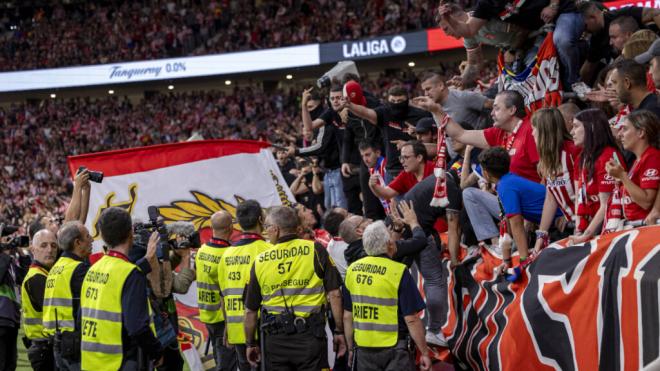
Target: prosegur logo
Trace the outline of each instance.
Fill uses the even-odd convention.
[[[342,49],[344,58],[367,57],[365,56],[379,55],[393,53],[399,54],[405,50],[406,46],[406,41],[404,37],[400,36],[394,36],[388,44],[387,39],[380,39],[365,41],[361,41],[350,43],[346,43],[342,45]]]

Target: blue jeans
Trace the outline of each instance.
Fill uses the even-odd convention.
[[[473,230],[478,241],[482,241],[499,236],[499,228],[493,220],[493,218],[499,218],[500,212],[497,196],[494,195],[477,188],[470,187],[463,190],[463,202],[471,223]]]
[[[566,13],[560,14],[555,23],[555,27],[553,35],[553,41],[557,50],[561,64],[562,82],[564,85],[564,90],[570,90],[572,84],[579,80],[580,60],[580,54],[578,45],[578,41],[584,31],[584,23],[582,15],[576,12],[574,13]]]
[[[347,209],[347,202],[343,190],[342,178],[340,168],[331,170],[327,170],[323,179],[324,197],[324,205],[326,210],[328,210],[332,207],[339,207]]]

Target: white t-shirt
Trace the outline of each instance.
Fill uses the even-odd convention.
[[[327,246],[327,250],[342,278],[343,281],[345,278],[347,267],[347,263],[345,259],[344,252],[349,245],[342,240],[333,238],[330,241]]]

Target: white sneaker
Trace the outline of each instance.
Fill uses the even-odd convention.
[[[426,341],[428,344],[432,344],[437,346],[446,347],[448,346],[448,343],[442,332],[437,333],[427,332],[425,337]]]

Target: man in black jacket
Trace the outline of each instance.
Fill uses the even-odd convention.
[[[324,194],[324,206],[327,211],[333,207],[339,207],[350,210],[344,190],[340,168],[340,160],[339,156],[344,134],[344,125],[337,111],[341,104],[342,91],[340,86],[332,86],[330,94],[330,101],[331,107],[325,110],[319,117],[312,119],[310,109],[313,102],[311,88],[303,91],[301,107],[303,124],[303,130],[308,132],[317,129],[316,142],[310,146],[298,149],[293,146],[289,148],[289,155],[306,156],[319,156],[320,164],[325,170],[323,182]]]

